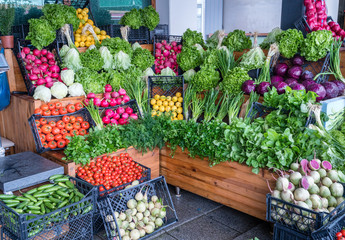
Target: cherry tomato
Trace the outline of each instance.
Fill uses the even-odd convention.
[[[63,135],[68,133],[69,132],[65,129],[61,129],[60,134],[62,134]]]
[[[337,238],[339,238],[343,236],[344,235],[340,232],[337,232],[336,235]]]
[[[46,124],[47,125],[43,125],[41,129],[41,131],[45,134],[47,134],[51,132],[52,131],[52,127],[50,125]]]
[[[68,123],[70,122],[70,117],[68,116],[63,116],[62,119],[63,122]]]
[[[80,125],[83,121],[83,118],[81,116],[77,116],[79,117],[76,117],[76,121],[80,123]]]
[[[79,130],[81,128],[81,124],[79,122],[76,122],[73,124],[73,128]]]
[[[56,127],[56,122],[54,121],[50,121],[49,124],[51,127]]]
[[[72,113],[76,111],[75,106],[73,104],[69,104],[68,106],[67,104],[67,111],[70,113]]]
[[[70,134],[73,136],[79,135],[79,131],[76,129],[72,129],[74,130],[71,130]]]
[[[77,111],[83,108],[84,107],[82,103],[80,102],[79,102],[75,104],[75,110]]]
[[[46,141],[48,141],[49,142],[54,140],[54,135],[52,133],[48,133],[46,136]]]
[[[75,123],[76,121],[76,117],[72,116],[70,116],[70,123]]]
[[[54,140],[57,141],[61,140],[63,136],[61,135],[63,134],[58,134],[54,136]]]
[[[48,146],[47,142],[42,142],[42,146],[45,148],[48,148]]]
[[[41,142],[47,141],[46,140],[46,135],[45,134],[41,134],[39,135],[40,137]]]
[[[67,131],[71,131],[73,129],[73,125],[70,123],[66,123],[65,126],[65,128]]]
[[[61,120],[59,120],[56,125],[58,128],[63,129],[65,127],[65,123]]]
[[[60,115],[59,109],[53,109],[51,112],[52,115],[57,116],[55,115]]]
[[[84,121],[81,123],[81,127],[85,129],[89,129],[90,125],[87,121]]]
[[[66,113],[68,112],[66,107],[61,107],[60,109],[59,107],[59,111],[60,115],[68,114]]]
[[[56,135],[60,133],[60,129],[58,127],[54,127],[52,130],[52,132],[55,136]]]
[[[58,146],[57,145],[56,141],[53,140],[53,141],[48,142],[48,144],[49,148],[54,149]]]
[[[41,111],[44,111],[49,110],[49,106],[46,104],[42,104],[40,108],[43,110]]]
[[[67,140],[67,137],[71,137],[71,134],[67,133],[63,135],[63,139]]]
[[[38,108],[39,109],[35,109],[34,113],[37,114],[43,115],[41,114],[43,113],[42,109]]]
[[[60,148],[64,148],[66,145],[66,141],[62,139],[60,139],[57,143],[57,147]]]
[[[345,229],[342,229],[341,232],[343,236],[344,238],[345,236]]]
[[[35,124],[37,128],[38,127],[40,126],[40,121],[39,120],[35,120]]]
[[[124,153],[124,157],[129,157],[129,154],[128,153]]]
[[[49,110],[54,110],[55,108],[55,103],[49,103],[48,106]]]
[[[83,136],[87,134],[86,129],[82,129],[84,128],[80,129],[79,130],[79,135]]]
[[[62,103],[60,102],[56,102],[55,104],[55,108],[58,109],[60,109],[62,107]]]
[[[45,110],[45,112],[44,110],[42,115],[45,116],[51,116],[51,111],[49,110]]]

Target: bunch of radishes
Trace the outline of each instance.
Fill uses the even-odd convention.
[[[128,95],[126,95],[126,91],[120,87],[119,91],[112,91],[112,88],[110,84],[106,84],[108,85],[105,85],[103,97],[102,99],[97,97],[95,93],[91,93],[87,94],[87,99],[85,99],[85,103],[88,104],[91,99],[93,100],[93,104],[96,106],[101,107],[111,107],[119,105],[126,103],[130,101],[130,99]]]
[[[27,47],[23,47],[21,51],[20,55],[23,61],[27,72],[28,72],[28,76],[34,86],[44,85],[48,88],[51,88],[55,82],[59,81],[62,82],[60,75],[60,69],[56,62],[55,57],[53,53],[45,49],[40,50],[36,49],[31,50]]]
[[[159,74],[162,70],[163,69],[168,67],[172,69],[176,74],[177,76],[178,72],[178,65],[176,59],[177,54],[181,53],[182,45],[177,43],[176,41],[169,43],[168,44],[166,40],[164,40],[160,43],[156,43],[155,46],[156,50],[155,51],[155,73]]]
[[[340,39],[345,39],[345,31],[341,29],[338,23],[332,21],[328,23],[327,22],[327,12],[325,0],[304,0],[305,10],[306,19],[308,24],[312,31],[323,30],[328,30],[332,31],[333,36],[337,39],[342,38]]]
[[[118,107],[116,110],[108,109],[105,111],[105,115],[102,119],[102,120],[105,125],[109,124],[116,125],[124,125],[128,123],[129,118],[136,120],[138,119],[138,115],[135,113],[134,112],[132,108],[128,106],[123,106],[125,107]]]

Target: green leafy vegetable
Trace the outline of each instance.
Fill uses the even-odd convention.
[[[191,80],[190,82],[193,86],[194,89],[199,92],[206,90],[209,90],[216,87],[217,86],[220,79],[220,75],[218,71],[216,71],[215,67],[210,65],[203,65],[200,70],[194,76]]]
[[[108,82],[116,92],[117,91],[121,88],[120,87],[124,85],[125,78],[123,73],[118,71],[119,70],[109,70],[109,80]]]
[[[254,38],[254,45],[252,49],[244,54],[241,60],[240,65],[242,67],[248,70],[256,69],[261,68],[265,61],[266,57],[262,50],[257,44],[257,35],[255,35]]]
[[[273,31],[271,31],[260,45],[261,48],[264,49],[269,49],[271,44],[275,43],[276,42],[276,38],[281,32],[282,34],[282,30],[278,27],[275,28],[271,30]]]
[[[130,11],[125,13],[121,19],[120,18],[119,24],[123,25],[128,26],[133,29],[139,29],[143,24],[142,19],[142,15],[141,11],[138,10],[134,8]]]
[[[150,51],[147,49],[137,48],[133,53],[132,60],[132,64],[133,64],[143,71],[154,64],[154,58]]]
[[[228,35],[224,38],[223,43],[224,46],[226,46],[234,51],[244,51],[242,50],[251,48],[252,44],[250,37],[246,36],[244,31],[236,29],[232,32],[228,33]]]
[[[211,37],[209,37],[206,41],[206,46],[209,50],[213,50],[216,49],[221,46],[222,43],[225,36],[225,34],[223,30],[217,30],[217,31],[213,33]]]
[[[53,29],[57,30],[61,28],[65,24],[71,24],[73,25],[73,29],[78,29],[80,20],[78,18],[75,10],[72,6],[68,6],[63,4],[45,4],[42,10],[44,15],[44,18],[49,21],[53,28]]]
[[[118,37],[114,37],[116,38],[107,38],[102,41],[102,46],[106,46],[112,55],[114,55],[120,51],[122,51],[127,54],[131,57],[133,52],[132,48],[130,44],[130,43],[125,40]]]
[[[52,43],[55,39],[56,37],[56,33],[49,22],[46,20],[41,18],[39,19],[30,19],[29,22],[29,32],[26,38],[27,40],[31,40],[32,45],[36,47],[36,48],[40,50],[45,47]]]
[[[92,92],[95,93],[103,93],[104,86],[105,86],[108,81],[109,76],[107,72],[98,73],[97,71],[89,69],[90,68],[83,68],[76,72],[75,81],[82,84],[85,92],[88,93]]]
[[[282,55],[286,58],[291,58],[299,51],[304,39],[303,35],[301,31],[296,29],[289,29],[285,31],[284,31],[276,37],[277,41],[279,45],[279,50]]]
[[[95,71],[100,71],[102,68],[104,64],[104,61],[102,57],[100,52],[95,48],[93,49],[89,49],[86,51],[80,54],[81,63],[84,68],[88,68]]]
[[[325,57],[330,48],[333,41],[332,32],[330,31],[324,30],[320,30],[318,31],[314,31],[310,33],[308,33],[302,44],[301,49],[301,56],[303,56],[309,61],[317,61],[320,59]]]
[[[194,46],[195,44],[199,44],[202,46],[206,45],[204,43],[204,42],[203,38],[202,33],[196,31],[192,31],[192,30],[188,28],[183,34],[182,37],[183,44],[183,48],[188,47]]]
[[[183,71],[185,71],[196,68],[202,64],[202,58],[197,48],[195,47],[183,47],[181,53],[180,52],[177,56],[177,62],[180,67]]]
[[[245,81],[250,79],[250,78],[246,70],[240,67],[236,67],[234,68],[228,72],[223,80],[220,84],[220,89],[225,92],[229,94],[237,94],[241,92],[241,87],[242,85]]]
[[[159,23],[160,21],[159,15],[156,10],[151,6],[153,5],[150,5],[142,9],[142,14],[143,22],[144,26],[148,28],[150,31],[154,30]]]

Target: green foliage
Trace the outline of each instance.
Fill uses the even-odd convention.
[[[282,55],[286,58],[291,58],[299,51],[304,39],[303,35],[301,31],[296,29],[289,29],[285,31],[284,31],[277,36],[276,35],[276,39],[279,45],[279,50]]]
[[[109,74],[105,72],[99,73],[97,71],[86,68],[82,68],[76,72],[75,78],[75,82],[81,83],[86,94],[91,92],[96,93],[103,93],[104,86],[105,86],[108,81],[109,75]]]
[[[243,55],[242,60],[241,58],[240,66],[248,70],[249,72],[249,70],[261,68],[264,64],[266,57],[262,50],[259,46],[252,48],[251,50],[244,54]]]
[[[132,56],[133,52],[132,48],[130,44],[130,43],[125,40],[118,37],[114,37],[116,38],[107,38],[102,41],[102,46],[106,46],[112,55],[114,55],[120,51],[122,51],[130,56]]]
[[[36,48],[40,50],[44,47],[48,46],[50,44],[55,40],[56,36],[56,31],[52,28],[51,24],[45,19],[42,18],[38,19],[30,19],[29,22],[29,32],[26,38],[27,40],[31,40],[32,45],[36,47]]]
[[[119,24],[122,25],[128,26],[133,29],[139,29],[141,25],[142,26],[143,26],[142,17],[142,12],[137,9],[134,8],[130,11],[125,13],[121,19],[120,18]]]
[[[61,4],[45,4],[42,10],[44,15],[44,18],[48,20],[54,29],[57,30],[64,26],[64,24],[71,24],[73,25],[73,29],[78,29],[80,20],[77,18],[75,10],[73,7]]]
[[[160,22],[160,18],[158,13],[157,12],[152,6],[151,4],[143,9],[141,15],[142,13],[143,22],[144,26],[148,28],[150,31],[154,30],[159,23]]]
[[[247,72],[244,68],[239,67],[235,67],[226,74],[223,80],[220,84],[220,89],[225,92],[229,94],[237,94],[241,92],[241,89],[242,85],[245,81],[250,79],[250,78]]]
[[[15,8],[11,5],[6,6],[5,4],[0,4],[0,31],[2,36],[6,36],[11,35],[12,31],[12,27],[14,23],[15,17]]]
[[[133,53],[132,59],[131,63],[133,64],[141,70],[143,71],[154,64],[155,59],[154,58],[150,51],[147,49],[143,49],[140,47],[141,48],[137,48]]]
[[[318,31],[314,31],[310,33],[307,34],[307,36],[302,43],[301,50],[301,56],[305,57],[307,61],[317,61],[322,58],[326,56],[327,52],[329,51],[333,41],[332,32],[330,31],[324,30],[320,30]]]
[[[250,37],[246,36],[244,31],[236,29],[232,32],[228,33],[228,34],[224,39],[222,44],[228,47],[228,49],[232,49],[232,51],[243,51],[244,49],[248,49],[252,47],[252,43]]]
[[[123,87],[124,85],[124,81],[126,80],[123,74],[117,70],[110,70],[108,71],[109,75],[109,80],[108,82],[112,87],[115,91],[118,91],[122,85]]]
[[[100,71],[102,68],[104,64],[104,61],[102,57],[100,52],[95,48],[91,49],[89,49],[86,51],[80,54],[80,59],[83,67],[86,68],[96,71]]]
[[[177,62],[179,66],[183,71],[187,71],[191,69],[193,69],[201,65],[203,60],[201,55],[197,48],[193,46],[194,47],[183,47],[181,52],[177,55]]]
[[[264,49],[269,49],[271,44],[275,43],[276,41],[276,37],[283,31],[278,27],[275,28],[271,30],[273,31],[271,31],[260,45],[261,48]]]
[[[215,88],[220,80],[220,75],[218,71],[216,71],[214,66],[210,65],[203,65],[200,70],[193,77],[190,82],[193,86],[194,89],[199,92],[206,90],[211,90],[209,89]]]
[[[192,30],[188,28],[183,34],[182,37],[183,44],[183,48],[194,46],[196,44],[200,44],[201,46],[205,46],[205,44],[203,38],[202,33],[196,31],[192,31]]]

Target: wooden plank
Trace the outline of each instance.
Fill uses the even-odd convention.
[[[4,54],[10,68],[8,72],[7,70],[7,76],[10,89],[10,92],[17,91],[21,91],[26,92],[27,90],[21,74],[19,66],[17,61],[12,50],[13,49],[5,49]]]

